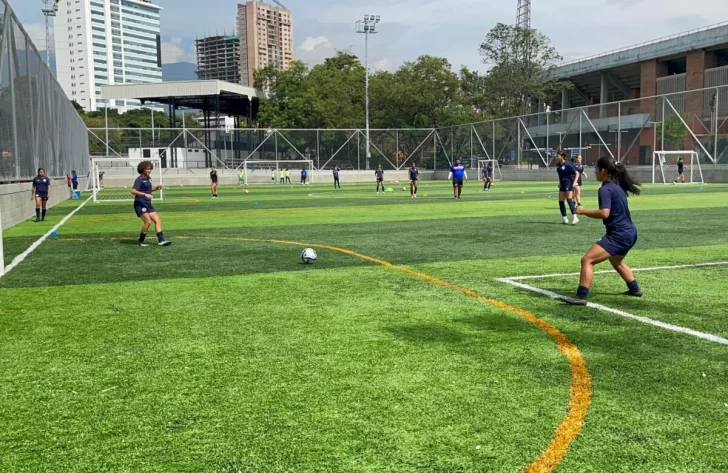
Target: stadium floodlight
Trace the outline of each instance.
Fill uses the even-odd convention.
[[[370,145],[370,131],[369,108],[369,80],[368,57],[368,38],[370,34],[377,34],[376,25],[380,20],[380,15],[366,14],[368,15],[364,15],[364,20],[356,22],[357,33],[365,34],[365,94],[366,148],[366,169],[370,170],[370,160],[371,156]]]

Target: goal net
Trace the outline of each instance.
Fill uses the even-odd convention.
[[[115,157],[117,158],[92,158],[90,179],[94,202],[131,201],[134,197],[131,192],[134,182],[138,176],[137,165],[143,161],[151,161],[154,166],[151,177],[154,186],[163,185],[161,163],[160,159],[154,158],[150,159],[128,158]],[[163,200],[163,191],[154,194],[155,200]]]
[[[658,183],[664,184],[675,183],[702,184],[704,183],[702,171],[699,159],[698,153],[693,151],[658,151],[654,153],[653,166],[653,184]],[[682,160],[682,166],[679,165]],[[682,168],[682,174],[679,172]]]
[[[503,180],[501,171],[500,166],[497,160],[489,159],[485,160],[478,160],[478,179],[482,181],[484,178],[484,171],[488,166],[489,163],[492,166],[493,170],[493,177],[494,181],[499,181]]]
[[[314,183],[313,160],[288,160],[284,161],[264,160],[247,160],[243,163],[242,168],[246,185],[255,184],[287,184],[285,183],[297,184],[301,183],[301,173],[302,169],[307,169],[307,176],[306,183]]]

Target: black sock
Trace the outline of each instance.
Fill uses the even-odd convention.
[[[163,232],[157,232],[157,237],[160,243],[165,241],[164,238]]]
[[[40,209],[38,208],[37,207],[35,211],[36,213],[36,218],[39,219],[40,217]]]
[[[576,210],[573,199],[568,199],[568,203],[570,210],[573,216],[575,214]]]
[[[144,243],[145,239],[147,235],[146,233],[140,233],[139,240],[138,238],[138,243],[140,244]]]
[[[589,292],[589,288],[583,286],[579,286],[577,292],[577,296],[575,297],[582,299],[587,299]]]
[[[639,285],[636,280],[634,280],[632,281],[627,283],[627,286],[630,291],[635,292],[639,291]]]
[[[47,212],[47,211],[44,207],[41,212],[41,216],[44,220]]]

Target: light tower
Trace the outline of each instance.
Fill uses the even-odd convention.
[[[45,18],[45,41],[46,63],[50,68],[50,17],[56,17],[58,10],[58,4],[59,0],[41,0],[42,5],[41,10]]]
[[[531,0],[518,0],[518,10],[516,26],[526,29],[531,29]]]
[[[370,157],[371,159],[370,142],[369,115],[369,80],[368,57],[368,38],[370,34],[377,34],[376,26],[380,21],[380,15],[365,15],[363,21],[356,22],[357,33],[364,34],[365,36],[365,82],[366,136],[366,169],[370,170]]]

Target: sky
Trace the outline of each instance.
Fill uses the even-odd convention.
[[[447,58],[455,70],[464,64],[472,69],[485,70],[478,49],[488,31],[498,22],[515,23],[517,0],[339,0],[335,2],[320,0],[281,0],[292,13],[294,20],[294,57],[312,65],[319,63],[339,50],[349,51],[364,59],[364,36],[355,33],[355,22],[367,14],[380,14],[379,35],[370,36],[369,51],[370,68],[377,70],[394,70],[406,61],[411,61],[424,54],[436,55]],[[532,26],[546,34],[565,60],[575,59],[728,20],[728,0],[533,0]],[[156,0],[162,9],[163,62],[195,62],[194,41],[196,37],[234,31],[237,0]],[[43,50],[45,34],[39,0],[9,0],[39,49]]]

